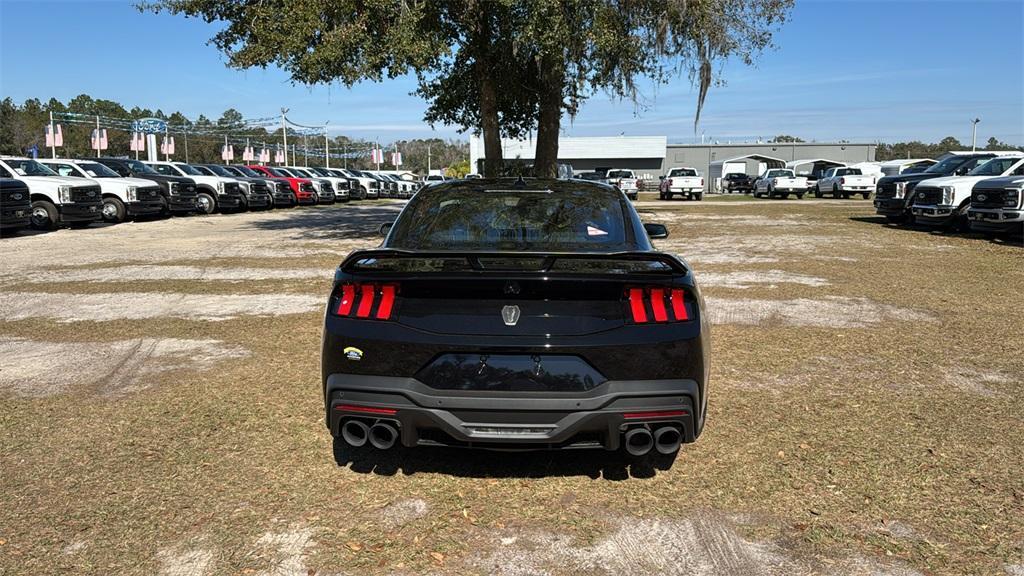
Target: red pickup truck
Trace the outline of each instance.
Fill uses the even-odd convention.
[[[298,178],[291,176],[279,171],[272,167],[257,165],[248,165],[249,168],[259,173],[271,178],[287,180],[295,196],[297,204],[317,204],[315,189],[311,180],[304,178]]]

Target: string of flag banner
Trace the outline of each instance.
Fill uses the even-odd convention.
[[[157,148],[156,139],[148,140],[147,136],[160,135],[158,151],[167,159],[176,154],[175,137],[169,133],[174,130],[186,138],[186,156],[188,139],[210,142],[202,136],[222,136],[224,141],[221,151],[221,159],[228,163],[235,159],[235,145],[242,148],[242,160],[246,162],[274,163],[281,164],[287,162],[289,154],[294,158],[300,156],[330,159],[354,159],[369,155],[372,162],[379,166],[389,162],[395,167],[402,166],[402,156],[397,147],[389,155],[377,144],[372,144],[368,147],[346,147],[344,152],[329,151],[326,128],[299,125],[288,120],[288,135],[302,137],[316,136],[325,137],[324,150],[292,144],[290,148],[284,148],[280,143],[269,146],[264,140],[258,150],[251,142],[251,138],[232,138],[230,132],[248,129],[268,128],[274,125],[276,118],[245,119],[241,124],[230,127],[197,127],[193,124],[187,125],[175,125],[159,118],[134,119],[120,118],[64,112],[50,112],[50,122],[44,128],[46,146],[51,149],[52,157],[57,158],[56,149],[64,146],[64,124],[75,125],[89,125],[93,127],[90,133],[90,147],[100,155],[102,151],[111,149],[108,128],[130,133],[128,151],[135,152],[136,158],[148,148]]]

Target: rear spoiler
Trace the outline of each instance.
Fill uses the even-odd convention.
[[[608,253],[576,252],[503,252],[481,251],[423,251],[384,248],[355,251],[348,255],[339,267],[342,272],[353,273],[379,271],[398,271],[395,266],[388,266],[389,262],[416,260],[433,260],[452,264],[465,263],[463,270],[484,272],[511,271],[544,272],[558,271],[558,265],[567,261],[622,262],[637,265],[630,273],[660,273],[687,274],[689,270],[684,262],[675,256],[664,252],[628,251]],[[531,262],[529,266],[513,264],[517,262],[524,263]],[[650,264],[645,270],[643,264]]]

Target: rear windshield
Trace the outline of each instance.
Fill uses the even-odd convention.
[[[423,250],[465,250],[594,251],[627,250],[623,205],[616,195],[603,190],[513,191],[468,189],[446,189],[421,192],[411,201],[396,222],[388,242],[388,247]]]
[[[632,171],[624,170],[612,170],[607,173],[607,178],[634,178]]]
[[[693,169],[675,169],[670,172],[669,177],[693,177],[697,176],[697,172]]]

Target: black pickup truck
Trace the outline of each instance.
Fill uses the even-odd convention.
[[[195,182],[188,178],[160,174],[142,162],[130,159],[105,157],[89,159],[100,163],[113,170],[123,177],[131,177],[142,178],[156,182],[160,185],[164,206],[163,213],[166,215],[172,213],[190,213],[196,211],[197,199],[197,190]]]

